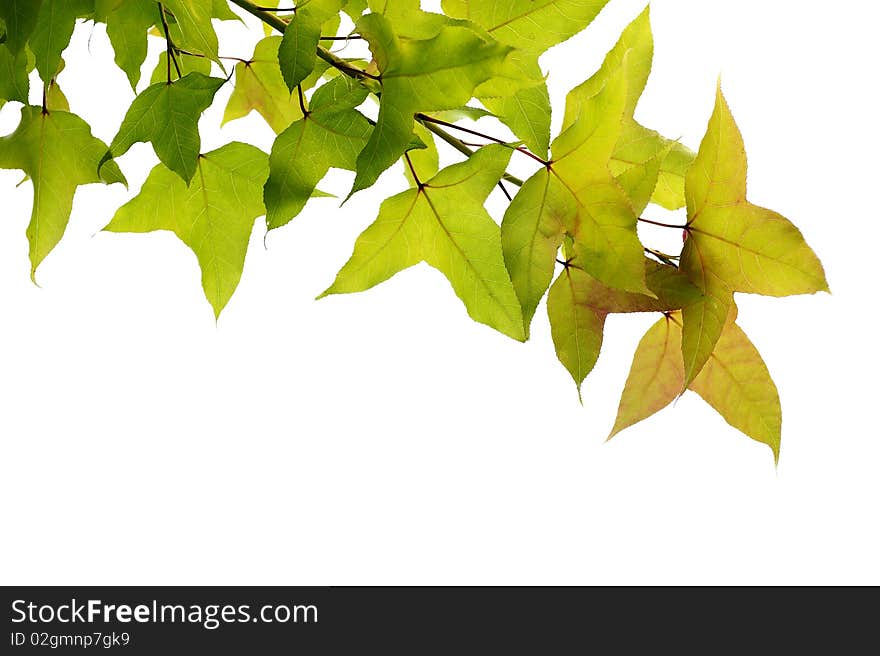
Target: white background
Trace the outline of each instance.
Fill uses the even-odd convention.
[[[139,145],[120,161],[132,187],[81,187],[65,239],[29,283],[25,233],[32,193],[17,171],[0,171],[0,526],[0,580],[7,584],[370,584],[880,583],[878,511],[880,455],[877,426],[876,265],[878,239],[877,8],[854,0],[817,11],[810,2],[655,0],[652,7],[656,44],[654,73],[637,115],[642,122],[697,148],[711,111],[718,72],[750,153],[750,200],[782,212],[797,223],[826,265],[834,295],[774,300],[741,296],[741,323],[761,350],[780,388],[784,411],[783,451],[778,471],[769,450],[732,430],[695,395],[605,445],[636,343],[654,317],[613,317],[601,363],[584,388],[585,408],[553,352],[543,305],[536,318],[531,344],[519,345],[471,321],[439,272],[420,266],[363,295],[315,300],[350,254],[356,235],[373,220],[381,198],[404,188],[399,167],[339,210],[337,201],[321,200],[262,245],[264,230],[257,224],[241,285],[217,325],[202,294],[195,257],[170,234],[122,235],[98,233],[121,203],[135,194],[156,160],[149,145]],[[109,143],[133,94],[115,65],[103,28],[78,28],[61,81],[73,108]],[[592,74],[625,25],[643,9],[644,0],[613,0],[591,28],[542,59],[557,109],[569,88]],[[273,135],[256,115],[219,128],[227,87],[201,123],[205,151],[237,138],[268,149]],[[247,56],[262,30],[252,22],[221,27],[222,54]],[[13,131],[19,111],[12,103],[0,112],[0,134]],[[321,185],[344,195],[352,176],[338,173]],[[669,234],[645,232],[644,239],[663,245]],[[153,66],[162,42],[155,39],[145,73]]]

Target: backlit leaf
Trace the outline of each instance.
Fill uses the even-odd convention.
[[[513,56],[525,79],[542,78],[537,57],[551,47],[563,42],[586,28],[609,0],[496,0],[489,2],[478,0],[443,0],[443,10],[447,15],[470,20],[484,28],[497,40],[520,49]],[[551,109],[546,85],[541,84],[517,90],[510,98],[481,97],[489,110],[498,115],[532,151],[544,157],[549,147]]]
[[[618,313],[668,312],[679,309],[699,296],[698,292],[678,270],[673,267],[658,264],[643,258],[648,286],[655,297],[625,292],[609,288],[576,267],[567,267],[551,288],[548,298],[548,313],[558,358],[572,376],[579,388],[594,367],[600,355],[606,318],[609,314]]]
[[[201,114],[212,102],[215,94],[224,83],[224,79],[208,77],[195,72],[171,83],[161,82],[151,85],[134,100],[110,146],[110,155],[115,158],[125,153],[137,142],[151,142],[158,157],[167,167],[178,174],[188,183],[195,173],[200,144],[198,121]]]
[[[36,27],[43,0],[3,0],[0,4],[0,16],[6,27],[6,44],[12,54],[16,55],[21,52]]]
[[[508,162],[511,151],[501,146],[492,146],[482,149],[467,161],[444,169],[420,188],[413,188],[383,202],[378,219],[358,238],[353,255],[324,295],[365,291],[401,271],[424,261],[444,274],[474,320],[488,325],[517,340],[524,339],[521,310],[503,262],[499,229],[483,207],[484,201],[500,179]]]
[[[777,389],[760,354],[736,322],[730,319],[725,325],[716,347],[703,369],[690,386],[731,425],[753,439],[770,447],[778,461],[781,438],[781,408]],[[681,317],[676,313],[660,320],[647,334],[638,347],[622,397],[618,414],[611,437],[662,410],[678,397],[685,382],[685,368],[681,351]]]
[[[126,182],[114,161],[108,162],[99,177],[98,164],[107,149],[104,143],[92,136],[89,125],[76,115],[62,111],[43,112],[41,107],[23,106],[21,112],[21,121],[13,133],[0,139],[0,168],[23,170],[33,184],[34,198],[30,223],[26,231],[30,247],[31,277],[34,278],[37,267],[58,243],[66,230],[76,189],[80,184]]]
[[[352,193],[372,185],[384,171],[403,155],[413,136],[414,113],[422,111],[452,109],[465,105],[471,98],[476,87],[493,75],[510,52],[510,48],[485,39],[468,28],[460,26],[443,26],[434,38],[423,40],[400,40],[394,33],[388,20],[379,13],[362,17],[358,24],[358,31],[368,39],[381,76],[382,98],[376,127],[358,159],[357,174]]]
[[[644,282],[643,248],[636,231],[637,219],[627,196],[609,171],[608,164],[621,134],[621,122],[627,99],[627,82],[623,74],[619,73],[610,79],[602,91],[584,104],[578,120],[554,140],[552,147],[552,172],[576,201],[576,215],[565,218],[566,227],[574,239],[575,262],[594,277],[611,287],[637,293],[649,293]]]
[[[292,91],[313,73],[317,59],[316,51],[322,34],[322,24],[338,14],[343,4],[342,0],[311,0],[305,3],[300,3],[296,12],[291,18],[286,28],[277,54],[281,72],[289,90]]]
[[[204,55],[222,65],[218,57],[218,45],[217,36],[211,21],[214,8],[214,0],[163,0],[163,6],[173,14],[182,35],[180,41],[176,45],[186,50]]]
[[[142,66],[146,58],[147,52],[148,31],[160,18],[157,2],[150,0],[127,0],[116,4],[103,18],[107,25],[107,33],[114,50],[116,64],[125,72],[132,87],[135,88],[140,79]]]
[[[698,155],[687,176],[688,237],[682,256],[681,267],[706,294],[710,307],[686,312],[684,318],[684,354],[687,382],[691,382],[701,370],[721,335],[725,305],[730,305],[734,291],[780,297],[829,291],[823,267],[796,227],[781,215],[749,203],[746,198],[747,162],[743,139],[719,86],[714,111]]]
[[[243,117],[255,110],[263,117],[276,133],[280,133],[295,121],[303,118],[298,98],[290,93],[282,77],[278,62],[278,53],[281,37],[274,36],[265,38],[258,42],[248,63],[240,62],[235,66],[235,86],[224,112],[223,123]],[[321,66],[303,84],[304,89],[311,88],[327,67]]]
[[[248,246],[255,220],[264,213],[262,190],[268,174],[268,156],[251,145],[234,142],[198,157],[196,174],[189,186],[163,164],[157,165],[150,174],[138,195],[117,211],[106,231],[142,233],[163,230],[174,232],[196,255],[201,269],[204,292],[217,318],[233,294],[241,278]]]
[[[29,70],[27,53],[23,50],[14,55],[6,44],[0,44],[0,108],[6,101],[28,102],[29,82],[28,78]]]
[[[270,174],[265,190],[265,200],[267,211],[267,225],[270,230],[283,226],[300,213],[330,168],[355,169],[358,153],[363,149],[372,128],[368,120],[354,109],[364,101],[368,92],[355,82],[343,77],[338,77],[318,89],[312,97],[309,115],[292,124],[275,141],[270,158]]]
[[[35,57],[35,65],[44,83],[49,81],[55,74],[60,64],[62,52],[69,44],[77,17],[89,13],[95,6],[87,0],[42,0],[36,25],[30,37],[29,46]]]
[[[622,71],[627,80],[628,92],[624,113],[621,137],[610,163],[611,170],[631,196],[636,195],[636,212],[640,213],[646,204],[642,202],[645,187],[651,187],[650,199],[668,209],[678,209],[685,206],[684,177],[694,157],[693,153],[682,145],[667,139],[637,123],[634,118],[634,114],[651,72],[654,48],[649,9],[645,9],[623,32],[618,42],[607,55],[599,71],[568,94],[563,124],[564,128],[573,124],[581,114],[583,104],[600,92],[608,81]]]

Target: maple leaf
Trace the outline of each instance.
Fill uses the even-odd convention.
[[[72,35],[77,17],[86,15],[92,12],[94,8],[93,0],[67,0],[63,2],[49,0],[41,2],[36,24],[29,38],[28,45],[34,55],[36,68],[42,80],[46,83],[55,76],[60,64],[62,53],[69,43]]]
[[[442,26],[434,37],[422,40],[400,39],[393,31],[389,20],[383,14],[368,14],[359,21],[357,29],[368,41],[380,72],[381,90],[381,104],[376,126],[357,162],[357,174],[352,194],[373,184],[383,172],[404,154],[412,140],[415,112],[452,109],[468,103],[478,85],[491,77],[510,52],[510,48],[482,37],[465,26]]]
[[[701,295],[698,290],[674,267],[659,264],[643,258],[647,284],[654,296],[624,292],[607,287],[578,268],[568,265],[550,289],[547,306],[552,335],[558,358],[572,376],[579,390],[582,384],[597,363],[604,337],[604,328],[607,316],[616,313],[668,312],[682,308]]]
[[[5,25],[6,31],[6,44],[13,55],[19,54],[24,48],[36,27],[43,0],[4,0],[0,5],[0,17]]]
[[[197,72],[193,72],[173,82],[161,82],[151,85],[135,98],[110,146],[106,159],[119,157],[125,153],[137,142],[151,142],[156,154],[163,163],[188,183],[195,173],[200,147],[198,120],[202,112],[210,106],[217,91],[225,83],[225,79],[209,77]]]
[[[211,21],[215,9],[213,0],[163,0],[163,6],[173,14],[181,34],[175,45],[191,52],[201,54],[216,62],[223,70],[223,65],[218,56],[218,43],[217,36]]]
[[[30,63],[26,50],[21,50],[15,55],[6,44],[0,44],[0,108],[6,101],[17,101],[25,104],[28,102],[29,84],[28,75],[33,66],[32,60]]]
[[[718,83],[716,106],[697,157],[686,178],[686,188],[688,215],[687,240],[682,254],[681,267],[705,295],[703,301],[684,309],[683,348],[687,385],[694,380],[709,357],[722,333],[735,291],[779,297],[829,291],[823,267],[796,227],[783,216],[752,204],[746,199],[747,161],[743,139]]]
[[[276,133],[280,133],[295,121],[302,118],[302,113],[298,99],[293,98],[283,79],[278,61],[281,37],[274,36],[263,39],[256,44],[252,57],[246,62],[241,62],[235,65],[235,85],[224,112],[223,124],[242,117],[256,110]],[[314,86],[326,69],[326,65],[317,68],[313,73],[302,85],[304,90]]]
[[[556,255],[565,234],[571,234],[576,263],[594,277],[610,287],[637,293],[652,294],[645,285],[644,254],[637,233],[637,219],[629,199],[609,171],[608,162],[618,142],[627,95],[627,82],[621,67],[600,92],[582,104],[580,119],[555,139],[552,145],[552,162],[527,181],[507,210],[502,225],[505,259],[524,310],[525,322],[529,324],[537,306],[550,284],[556,264]]]
[[[301,3],[296,12],[291,18],[286,28],[277,54],[281,72],[289,90],[292,91],[312,74],[315,68],[317,57],[316,51],[320,41],[323,23],[337,16],[344,3],[340,0],[311,0],[306,3]]]
[[[536,84],[510,89],[510,93],[499,96],[496,91],[485,95],[478,89],[478,96],[488,109],[499,117],[534,152],[542,157],[546,156],[550,142],[551,108],[549,96],[538,61],[539,56],[551,47],[561,43],[585,29],[606,5],[609,0],[496,0],[492,2],[477,0],[442,0],[443,10],[447,15],[472,21],[483,28],[496,39],[517,49],[511,56],[511,61],[523,80],[537,80]]]
[[[107,34],[114,50],[116,63],[125,73],[133,90],[137,86],[141,75],[141,68],[146,58],[148,46],[148,31],[159,19],[159,11],[157,3],[152,0],[127,0],[121,3],[114,0],[96,0],[95,5],[96,20],[106,22]]]
[[[275,141],[270,157],[270,173],[264,194],[267,211],[267,225],[270,230],[283,226],[300,213],[320,182],[331,168],[355,170],[358,155],[366,143],[372,128],[370,122],[355,109],[366,99],[367,91],[354,81],[339,77],[318,89],[312,97],[307,115],[287,128]]]
[[[778,462],[781,442],[781,408],[777,389],[762,358],[750,340],[736,323],[734,310],[726,321],[720,338],[704,368],[689,386],[717,411],[729,424],[753,439],[769,446]],[[685,382],[685,367],[681,349],[682,331],[680,313],[675,313],[662,319],[650,329],[639,345],[621,400],[617,418],[609,439],[665,408],[679,396]]]
[[[445,168],[430,180],[385,201],[375,222],[358,238],[353,255],[339,273],[334,283],[322,296],[364,291],[388,279],[399,272],[424,261],[444,274],[474,320],[488,325],[517,340],[524,340],[521,310],[503,262],[499,228],[483,207],[484,201],[500,179],[508,163],[511,151],[503,146],[490,146],[480,150],[467,161]]]
[[[125,183],[125,179],[115,162],[108,162],[98,175],[98,164],[107,149],[106,144],[92,136],[90,126],[78,116],[64,111],[44,112],[41,107],[25,106],[21,110],[21,121],[13,133],[0,139],[0,168],[23,170],[32,183],[34,195],[31,218],[27,230],[32,280],[39,265],[62,238],[68,223],[75,191],[78,186],[93,183]]]
[[[679,143],[665,138],[635,121],[634,114],[651,72],[654,48],[650,19],[650,11],[648,7],[625,29],[617,43],[607,55],[597,73],[569,93],[567,97],[563,129],[575,123],[581,114],[584,103],[601,91],[610,78],[622,72],[627,79],[628,93],[623,118],[621,135],[609,164],[611,171],[633,199],[635,212],[639,215],[648,203],[645,197],[648,188],[647,198],[672,211],[685,206],[684,177],[694,158],[694,153]]]
[[[198,156],[197,173],[189,186],[174,172],[161,163],[152,170],[138,195],[119,209],[104,231],[141,233],[163,230],[171,231],[196,254],[202,273],[202,286],[217,318],[232,296],[241,278],[248,246],[255,220],[264,213],[262,189],[268,175],[268,155],[254,147],[236,141],[215,150]]]

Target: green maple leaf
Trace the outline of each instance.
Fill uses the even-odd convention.
[[[40,5],[37,21],[29,40],[29,46],[35,57],[35,64],[42,80],[47,82],[54,77],[60,65],[62,52],[69,44],[77,17],[91,13],[94,9],[94,2],[87,0],[44,0]]]
[[[364,291],[390,278],[397,273],[424,261],[444,274],[474,320],[488,325],[517,340],[524,340],[521,310],[503,262],[499,228],[483,207],[484,202],[505,171],[511,151],[501,146],[490,146],[482,149],[467,161],[444,169],[428,182],[390,198],[383,203],[378,218],[358,239],[353,254],[324,295]]]
[[[749,203],[746,197],[747,161],[743,139],[723,95],[719,84],[714,112],[698,155],[687,176],[688,238],[681,258],[681,267],[705,294],[705,301],[684,309],[683,346],[687,385],[694,380],[709,357],[722,333],[735,291],[779,297],[828,291],[828,286],[822,265],[797,228],[782,215]]]
[[[230,8],[227,0],[212,0],[212,17],[222,21],[237,21],[241,22],[241,20]]]
[[[275,140],[270,157],[270,174],[265,189],[265,202],[267,210],[267,225],[270,230],[283,226],[300,213],[314,193],[317,186],[331,168],[355,170],[358,155],[366,143],[372,129],[370,122],[355,109],[366,99],[367,92],[360,84],[343,77],[339,77],[317,89],[310,102],[308,115],[291,125]]]
[[[22,51],[35,29],[43,0],[3,0],[0,4],[0,18],[5,23],[6,31],[6,44],[12,54],[17,55]]]
[[[552,335],[558,358],[570,373],[579,389],[598,361],[603,340],[606,319],[609,314],[621,313],[669,312],[685,307],[701,294],[676,268],[644,260],[647,284],[656,297],[625,292],[609,288],[579,269],[569,265],[550,289],[547,306]]]
[[[175,45],[189,51],[204,55],[216,62],[223,68],[222,63],[218,56],[218,45],[217,36],[211,21],[214,11],[214,0],[163,0],[163,6],[173,14],[181,34]]]
[[[154,0],[128,0],[121,2],[114,0],[97,0],[95,4],[96,19],[105,22],[107,26],[107,33],[114,50],[116,63],[126,74],[133,90],[138,83],[141,75],[141,67],[146,59],[148,43],[148,31],[160,18],[158,6]]]
[[[174,232],[196,255],[202,272],[202,286],[217,318],[232,296],[241,278],[248,246],[255,220],[264,213],[262,190],[268,174],[268,156],[251,145],[234,142],[198,157],[197,172],[189,186],[163,164],[157,165],[151,172],[138,195],[117,211],[105,231],[142,233],[163,230]]]
[[[320,42],[323,24],[330,19],[337,17],[344,3],[340,0],[312,0],[299,4],[296,12],[291,18],[286,28],[277,54],[281,72],[289,90],[292,91],[313,73],[317,60],[317,48]]]
[[[0,44],[0,108],[6,101],[17,101],[25,104],[28,102],[29,84],[28,76],[33,63],[28,61],[27,50],[21,50],[15,55],[6,44]]]
[[[778,463],[781,440],[781,408],[777,389],[763,360],[755,347],[735,321],[735,310],[725,323],[720,339],[705,366],[689,387],[706,401],[731,425],[753,439],[770,446]],[[682,331],[680,314],[673,314],[662,319],[650,329],[638,347],[624,391],[611,437],[664,409],[680,395],[685,383],[685,368],[681,349]]]
[[[478,85],[491,77],[503,63],[511,49],[483,37],[467,27],[452,25],[442,26],[431,39],[401,39],[393,32],[391,23],[382,14],[369,14],[359,21],[357,30],[368,40],[379,70],[382,90],[381,103],[376,126],[367,144],[358,159],[357,174],[351,194],[371,186],[381,174],[404,154],[412,140],[415,112],[454,109],[467,103]]]
[[[30,223],[27,229],[32,280],[39,265],[62,238],[68,223],[76,188],[81,185],[103,182],[107,184],[126,181],[115,162],[108,162],[98,176],[98,164],[108,147],[104,143],[92,136],[89,125],[76,115],[62,111],[43,112],[42,107],[24,106],[21,111],[21,121],[13,133],[0,139],[0,168],[23,170],[33,184],[34,198]]]
[[[200,149],[200,139],[198,131],[198,120],[201,114],[212,102],[215,94],[226,81],[220,78],[214,78],[193,72],[174,82],[161,82],[151,85],[135,98],[111,144],[107,159],[119,157],[125,153],[137,142],[151,142],[158,157],[167,167],[178,174],[188,183],[195,173]]]
[[[276,133],[280,133],[295,121],[303,117],[298,99],[293,98],[282,77],[278,62],[281,37],[274,36],[262,39],[256,46],[253,54],[249,61],[236,64],[235,71],[235,87],[224,112],[223,123],[243,117],[256,110]],[[319,66],[308,79],[303,81],[303,90],[313,87],[326,70],[326,66]]]
[[[522,79],[536,80],[540,83],[513,90],[513,95],[498,97],[477,93],[487,108],[501,118],[530,149],[543,157],[547,153],[550,141],[551,106],[548,92],[538,62],[539,56],[551,47],[563,42],[586,28],[606,5],[609,0],[496,0],[489,2],[478,0],[442,0],[443,12],[452,17],[471,20],[501,42],[518,48],[511,58]]]
[[[694,158],[694,153],[679,143],[669,140],[637,123],[634,118],[636,107],[649,79],[652,65],[654,46],[650,20],[650,10],[646,9],[624,31],[617,43],[607,55],[598,72],[568,94],[563,129],[573,124],[581,114],[583,104],[602,90],[608,80],[622,69],[628,81],[628,97],[624,114],[622,134],[610,163],[611,171],[634,198],[636,213],[640,213],[648,203],[643,202],[644,192],[640,187],[650,187],[648,198],[671,211],[685,206],[684,178]]]
[[[577,265],[608,286],[630,292],[651,294],[645,285],[644,254],[637,233],[637,220],[629,199],[608,169],[608,163],[618,143],[627,95],[626,77],[619,68],[617,74],[609,79],[602,91],[584,103],[579,119],[554,141],[552,147],[552,163],[529,179],[508,208],[502,226],[505,259],[529,324],[539,302],[546,292],[555,270],[557,252],[566,233],[574,239],[573,252]]]

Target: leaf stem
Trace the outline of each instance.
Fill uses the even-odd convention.
[[[434,124],[430,122],[420,120],[419,122],[425,127],[459,152],[470,158],[475,152],[460,140]],[[501,180],[503,180],[520,187],[524,185],[524,181],[512,175],[505,173]]]
[[[307,108],[303,91],[301,84],[298,84],[297,87],[298,96],[300,108],[304,117],[308,117],[309,113]]]
[[[409,153],[407,151],[404,156],[414,180],[420,192],[424,187],[424,185],[421,181],[411,160]]]
[[[435,118],[420,113],[415,117],[425,123],[425,121],[470,134],[508,147],[529,157],[542,164],[542,166],[548,166],[549,162],[531,152],[527,149],[523,147],[512,147],[508,142],[484,133]]]
[[[169,29],[165,13],[165,8],[161,2],[157,2],[159,10],[161,22],[166,42],[167,66],[167,83],[171,85],[171,64],[173,62],[178,78],[183,77],[175,53],[175,47],[169,33]]]

